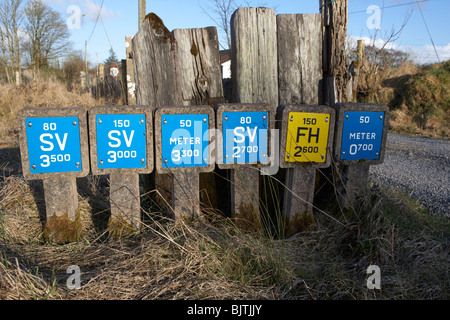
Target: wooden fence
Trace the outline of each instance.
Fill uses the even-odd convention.
[[[124,229],[139,230],[139,173],[144,179],[144,187],[156,190],[158,205],[172,209],[176,218],[191,218],[201,213],[202,204],[244,223],[246,227],[261,228],[263,216],[274,211],[282,213],[283,234],[288,236],[309,228],[314,224],[315,195],[318,188],[325,189],[316,182],[325,177],[322,182],[338,189],[338,201],[344,206],[349,206],[366,182],[369,165],[383,161],[388,110],[385,106],[348,104],[342,90],[336,86],[337,70],[343,70],[333,65],[342,61],[330,57],[336,52],[343,54],[329,28],[336,14],[334,2],[319,14],[276,14],[272,9],[243,7],[236,10],[231,19],[232,59],[232,104],[224,104],[224,98],[217,31],[215,27],[169,30],[154,12],[147,15],[136,35],[126,38],[127,55],[124,79],[129,106],[91,108],[88,120],[72,120],[83,116],[77,108],[68,113],[75,129],[79,124],[83,137],[89,136],[90,141],[81,141],[82,154],[75,169],[49,170],[51,159],[59,160],[58,155],[43,155],[49,161],[41,168],[37,168],[28,149],[27,133],[35,129],[33,117],[43,116],[41,111],[26,110],[19,115],[22,161],[25,176],[67,185],[66,190],[73,195],[75,177],[86,175],[89,161],[93,174],[110,174],[116,195],[111,194],[111,206],[114,210],[114,221],[122,223],[122,229],[117,234],[123,234]],[[219,129],[228,124],[234,111],[242,115],[241,124],[258,114],[253,137],[258,133],[258,155],[251,161],[227,163],[226,138]],[[178,122],[185,131],[196,120],[199,146],[205,151],[194,165],[169,165],[162,146],[169,141],[165,132],[180,115],[189,115]],[[131,145],[131,137],[143,133],[142,151],[112,153],[115,162],[118,158],[131,158],[127,166],[105,168],[106,158],[102,158],[100,144],[120,145],[119,135],[123,134],[126,145]],[[114,120],[115,129],[106,135],[111,140],[100,140],[110,115],[122,116]],[[40,125],[56,134],[59,122],[50,120]],[[70,220],[76,220],[76,213],[67,214],[50,207],[53,211],[46,214],[59,217],[66,214]],[[52,133],[44,132],[43,150],[48,150]],[[69,241],[79,233],[75,222]],[[69,154],[60,156],[61,162],[75,157]],[[332,178],[326,170],[331,166],[335,168]],[[136,130],[126,132],[132,120]],[[369,126],[376,125],[377,131],[369,134]],[[365,138],[376,140],[377,144],[366,142]],[[89,148],[90,160],[86,160],[86,148]],[[60,147],[62,133],[56,137]],[[64,234],[59,233],[58,239],[64,241]],[[170,144],[178,142],[170,137]],[[302,147],[298,141],[305,141]]]

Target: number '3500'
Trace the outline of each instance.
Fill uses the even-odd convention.
[[[69,162],[70,160],[70,154],[59,154],[55,155],[41,155],[40,158],[43,162],[41,163],[41,167],[49,167],[51,163],[64,162]]]
[[[64,134],[62,139],[58,133],[42,133],[39,139],[43,145],[39,148],[43,151],[53,151],[56,145],[52,142],[54,137],[56,140],[60,150],[64,152],[67,140],[67,133]],[[50,167],[51,163],[55,163],[70,162],[71,158],[70,154],[53,154],[51,155],[41,155],[40,158],[42,160],[41,167]],[[43,123],[43,131],[56,131],[57,127],[56,123]]]

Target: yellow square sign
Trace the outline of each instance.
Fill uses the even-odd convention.
[[[314,113],[290,112],[289,115],[286,144],[285,162],[307,162],[324,163],[326,160],[331,115],[326,113]]]

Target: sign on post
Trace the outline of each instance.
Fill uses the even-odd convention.
[[[341,200],[343,207],[348,207],[349,203],[354,200],[355,196],[366,187],[369,173],[369,166],[382,163],[384,159],[388,124],[388,114],[389,110],[387,106],[375,104],[347,103],[341,103],[335,105],[337,116],[335,139],[334,157],[341,167],[347,167],[340,173],[341,178],[337,186],[340,190],[339,194],[343,195]]]
[[[381,105],[371,104],[347,103],[345,104],[336,104],[334,107],[337,113],[337,119],[335,145],[335,156],[336,160],[343,164],[361,163],[362,162],[370,164],[378,164],[383,162],[387,133],[387,127],[388,107]]]
[[[259,206],[259,184],[260,168],[270,166],[270,138],[271,130],[274,126],[275,115],[270,106],[263,104],[237,104],[219,104],[216,108],[217,130],[216,148],[217,154],[217,164],[220,169],[232,169],[230,173],[231,215],[236,218],[242,219],[244,224],[250,224],[256,227],[260,225]]]
[[[285,232],[287,237],[308,228],[314,222],[313,213],[314,187],[317,168],[325,168],[329,166],[333,155],[332,150],[335,120],[335,111],[332,107],[322,106],[300,105],[281,105],[278,110],[281,120],[280,167],[287,169],[285,183],[287,187],[284,194],[283,214],[286,219],[286,225]]]
[[[74,172],[81,172],[82,168],[80,138],[79,121],[78,117],[27,117],[25,120],[28,152],[29,156],[29,169],[32,174],[41,173]]]
[[[112,235],[117,236],[132,233],[140,229],[140,207],[139,174],[144,174],[152,172],[154,167],[153,156],[153,108],[146,106],[95,106],[89,111],[90,143],[91,162],[92,172],[95,175],[110,174],[110,189],[111,217],[109,223],[109,230]]]
[[[162,159],[162,167],[167,168],[200,167],[207,167],[209,162],[209,114],[162,114],[161,123]]]
[[[78,202],[76,183],[76,178],[86,176],[89,172],[89,154],[88,147],[86,109],[73,107],[71,108],[26,108],[21,110],[18,115],[20,146],[23,174],[25,178],[30,180],[39,179],[43,180],[44,187],[47,219],[44,230],[44,237],[49,241],[60,243],[78,240],[81,235],[81,227],[79,219]]]
[[[213,171],[215,164],[214,132],[215,126],[215,117],[213,109],[209,106],[184,106],[182,107],[168,107],[158,108],[155,113],[155,148],[156,152],[155,165],[156,171],[160,174],[170,174],[172,178],[173,193],[172,198],[172,206],[176,217],[192,217],[198,215],[200,210],[199,199],[199,173]]]

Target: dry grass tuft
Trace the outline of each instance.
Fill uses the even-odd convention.
[[[252,299],[447,299],[449,286],[448,270],[449,236],[449,221],[432,216],[416,203],[399,193],[372,188],[356,202],[352,210],[331,213],[340,223],[319,212],[316,213],[316,227],[314,231],[299,234],[287,239],[277,240],[258,234],[242,231],[225,218],[196,220],[189,223],[181,221],[175,223],[162,214],[146,212],[145,226],[139,235],[119,240],[106,237],[104,231],[92,228],[92,212],[87,198],[79,197],[86,231],[81,242],[62,245],[51,245],[42,242],[38,210],[32,199],[27,183],[19,178],[8,177],[1,186],[0,227],[1,269],[0,297],[6,299]],[[382,290],[368,290],[366,268],[373,263],[381,267]],[[69,276],[66,271],[72,264],[81,268],[81,290],[69,290],[66,283]],[[85,187],[91,188],[90,184],[98,185],[95,180],[87,180]]]
[[[79,94],[68,91],[63,83],[53,78],[37,78],[26,85],[22,85],[18,87],[13,84],[0,84],[0,140],[4,143],[14,143],[17,135],[17,115],[20,110],[26,107],[61,107],[78,106],[88,108],[99,103],[90,93]]]

